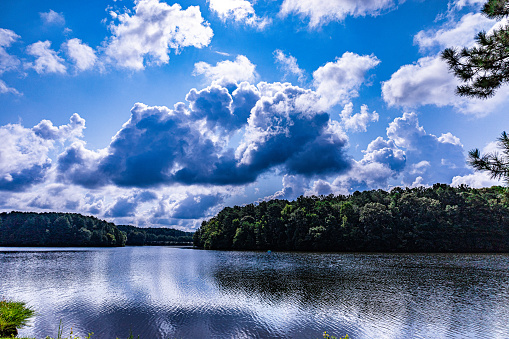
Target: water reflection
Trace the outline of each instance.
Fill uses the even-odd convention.
[[[509,338],[509,296],[509,255],[432,255],[263,253],[249,252],[217,252],[161,247],[43,251],[0,249],[0,295],[26,301],[38,311],[33,326],[21,331],[21,335],[42,337],[56,334],[59,320],[81,335],[93,331],[96,338],[127,337],[130,329],[144,339],[192,337],[201,338],[318,338],[324,330],[342,335],[346,333],[355,338],[385,338],[474,337]]]

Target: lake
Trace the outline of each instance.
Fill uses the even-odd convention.
[[[509,338],[509,254],[375,254],[345,253],[341,254],[207,251],[168,247],[126,247],[122,248],[0,248],[0,296],[26,302],[38,312],[31,326],[20,331],[20,335],[42,338],[48,335],[56,336],[60,320],[64,326],[64,334],[69,334],[70,328],[80,336],[94,331],[94,338],[127,338],[130,330],[142,339],[203,338],[321,338],[323,331],[339,336],[347,334],[352,338]]]

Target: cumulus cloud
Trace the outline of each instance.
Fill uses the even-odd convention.
[[[17,124],[11,124],[0,127],[0,138],[2,141],[2,147],[0,150],[0,190],[21,191],[42,180],[51,165],[51,162],[48,156],[49,151],[52,146],[52,143],[40,138],[30,129],[25,128]]]
[[[63,13],[58,13],[51,9],[47,12],[40,12],[39,14],[44,23],[48,25],[57,25],[61,26],[65,25],[65,19],[63,15]]]
[[[304,70],[300,69],[297,63],[297,59],[290,55],[286,55],[280,50],[275,50],[274,53],[274,57],[276,61],[280,66],[285,73],[285,78],[291,74],[297,76],[299,82],[303,83],[306,79],[306,76]]]
[[[74,113],[70,119],[70,123],[65,125],[59,126],[54,126],[52,122],[48,120],[43,120],[37,125],[32,128],[36,135],[43,139],[50,140],[60,140],[58,141],[73,140],[79,138],[83,136],[83,131],[85,128],[85,120],[78,115],[80,114]]]
[[[205,217],[210,215],[208,212],[219,204],[223,202],[224,196],[218,193],[219,194],[190,194],[183,199],[177,201],[172,205],[172,209],[170,214],[172,218],[181,219],[197,219]]]
[[[215,13],[224,21],[230,20],[260,29],[262,29],[270,24],[271,20],[267,18],[261,18],[257,16],[251,3],[246,0],[208,0],[210,8]]]
[[[56,52],[50,48],[52,42],[48,41],[40,41],[35,43],[28,46],[27,49],[28,54],[36,57],[35,63],[25,63],[25,68],[33,68],[36,72],[40,74],[47,73],[66,73],[66,67],[62,58],[58,56]]]
[[[438,107],[453,106],[458,112],[480,116],[490,113],[507,104],[507,100],[509,93],[509,86],[502,86],[493,97],[486,100],[474,98],[456,96],[456,87],[462,83],[449,70],[447,64],[438,53],[418,59],[415,63],[401,66],[389,79],[382,84],[382,92],[384,100],[391,106],[399,106],[405,108],[413,108],[424,105],[434,105]],[[428,50],[441,50],[446,47],[472,47],[475,43],[476,33],[481,30],[489,31],[503,24],[504,20],[498,22],[487,18],[479,13],[467,13],[457,22],[452,19],[445,23],[441,28],[422,31],[415,35],[414,42],[419,45],[421,52]],[[465,6],[467,2],[457,1],[457,5]]]
[[[361,131],[366,132],[369,122],[374,122],[379,120],[379,114],[375,111],[370,113],[367,105],[362,105],[360,113],[353,114],[353,103],[349,102],[351,103],[346,104],[340,114],[342,127],[343,126],[346,130],[350,130],[359,132]]]
[[[143,191],[139,192],[135,191],[128,195],[117,197],[116,201],[112,205],[104,214],[105,217],[119,218],[126,217],[130,217],[135,216],[138,206],[143,203],[152,201],[157,199],[157,195],[153,192],[149,191]]]
[[[90,69],[94,66],[97,60],[97,57],[94,50],[91,47],[84,43],[80,39],[74,38],[67,41],[64,46],[70,59],[73,61],[75,65],[78,70],[83,71]]]
[[[437,47],[441,49],[449,47],[460,46],[471,47],[474,43],[474,38],[479,31],[487,31],[495,24],[495,20],[490,19],[480,13],[468,13],[462,17],[460,21],[456,23],[448,24],[444,27],[437,30],[433,29],[418,32],[414,37],[414,43],[418,45],[420,50],[423,51]]]
[[[312,91],[303,89],[287,84],[273,84],[261,83],[262,96],[251,112],[243,141],[235,152],[241,164],[253,169],[261,169],[284,164],[286,169],[292,174],[313,175],[345,170],[348,166],[347,158],[344,154],[347,138],[337,122],[330,120],[328,114],[309,106],[309,102],[316,96]]]
[[[449,132],[443,133],[440,137],[427,133],[419,123],[416,113],[404,113],[402,117],[397,118],[388,125],[387,132],[387,139],[379,137],[372,141],[363,152],[363,158],[357,161],[352,161],[350,169],[342,173],[330,182],[321,179],[314,182],[307,194],[326,194],[333,193],[348,194],[356,190],[375,189],[387,189],[392,185],[400,185],[413,187],[419,185],[431,185],[437,182],[458,184],[462,180],[471,180],[470,174],[471,170],[466,167],[466,161],[460,140]]]
[[[111,23],[110,28],[113,34],[107,43],[105,54],[119,66],[136,70],[143,70],[146,64],[153,63],[159,65],[168,63],[170,50],[174,50],[177,54],[182,48],[192,46],[199,48],[209,45],[213,32],[206,21],[205,23],[198,6],[191,6],[184,10],[179,4],[170,5],[156,0],[138,0],[131,16],[129,12],[114,16],[118,23]]]
[[[472,98],[460,97],[455,94],[456,88],[461,82],[449,72],[448,64],[438,56],[422,57],[414,64],[401,66],[399,70],[394,73],[388,81],[383,82],[382,87],[382,91],[383,99],[391,106],[398,106],[406,108],[411,108],[426,105],[434,105],[438,107],[451,106],[461,113],[483,116],[506,104],[509,93],[509,86],[502,86],[493,97],[485,100]]]
[[[272,195],[264,198],[263,200],[280,199],[289,199],[287,200],[295,199],[300,196],[306,194],[305,190],[308,184],[308,179],[303,176],[295,175],[291,175],[285,174],[282,180],[283,188]]]
[[[217,63],[213,66],[205,62],[199,62],[194,65],[193,75],[204,75],[210,82],[217,81],[224,84],[235,82],[240,82],[245,81],[250,82],[254,82],[257,76],[255,69],[256,67],[248,58],[242,55],[238,55],[234,61],[225,60]]]
[[[51,167],[50,151],[55,150],[55,141],[63,142],[67,140],[72,140],[81,136],[82,131],[85,127],[85,122],[78,114],[74,114],[70,119],[70,123],[62,126],[54,126],[49,120],[44,120],[32,128],[26,128],[18,124],[10,124],[0,127],[0,140],[2,140],[2,147],[0,150],[0,190],[19,191],[24,190],[33,185],[42,181]]]
[[[6,48],[10,47],[14,42],[20,38],[20,36],[16,34],[12,31],[7,29],[0,29],[0,75],[6,71],[11,70],[17,68],[20,63],[19,59],[16,57],[7,53]]]
[[[166,107],[149,106],[139,103],[134,106],[129,120],[115,136],[109,146],[100,152],[88,151],[82,143],[75,143],[59,156],[57,169],[61,180],[89,187],[99,187],[111,184],[123,187],[152,187],[162,185],[190,185],[194,184],[229,185],[239,185],[255,181],[259,175],[277,167],[290,174],[309,176],[346,170],[350,164],[345,152],[347,138],[338,123],[330,120],[328,113],[311,109],[316,93],[286,84],[273,84],[261,83],[256,87],[243,82],[239,85],[231,84],[227,87],[212,85],[200,91],[192,89],[186,97],[189,104],[177,103],[172,110]],[[228,138],[241,129],[245,132],[237,150],[228,147]]]
[[[393,0],[363,0],[359,1],[353,0],[331,0],[327,1],[315,0],[284,0],[281,9],[280,14],[284,16],[291,14],[296,14],[310,19],[309,26],[312,28],[327,24],[332,21],[342,21],[347,16],[359,17],[360,16],[376,16],[395,7],[397,3]]]
[[[365,76],[368,71],[378,65],[380,61],[375,55],[367,55],[361,56],[351,52],[345,52],[340,58],[336,58],[336,62],[330,62],[313,72],[313,82],[317,93],[321,96],[320,101],[323,108],[326,109],[338,103],[346,104],[350,98],[358,97],[358,91],[361,85],[365,80]]]

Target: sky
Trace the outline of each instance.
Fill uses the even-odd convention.
[[[177,0],[93,0],[85,2],[50,0],[2,0],[0,6],[0,211],[74,212],[141,227],[170,227],[193,231],[226,206],[241,205],[272,199],[294,199],[301,195],[350,194],[357,190],[428,186],[438,183],[482,187],[503,184],[467,165],[467,152],[476,147],[487,153],[497,149],[496,139],[508,125],[509,86],[505,85],[491,99],[483,100],[455,96],[457,81],[439,55],[446,47],[474,46],[477,31],[489,31],[503,24],[479,14],[484,0],[423,1],[411,0]]]

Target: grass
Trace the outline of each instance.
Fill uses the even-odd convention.
[[[5,337],[11,337],[17,335],[17,329],[23,327],[27,325],[29,319],[35,315],[35,311],[26,306],[26,304],[22,302],[17,302],[5,300],[0,300],[0,336]]]

